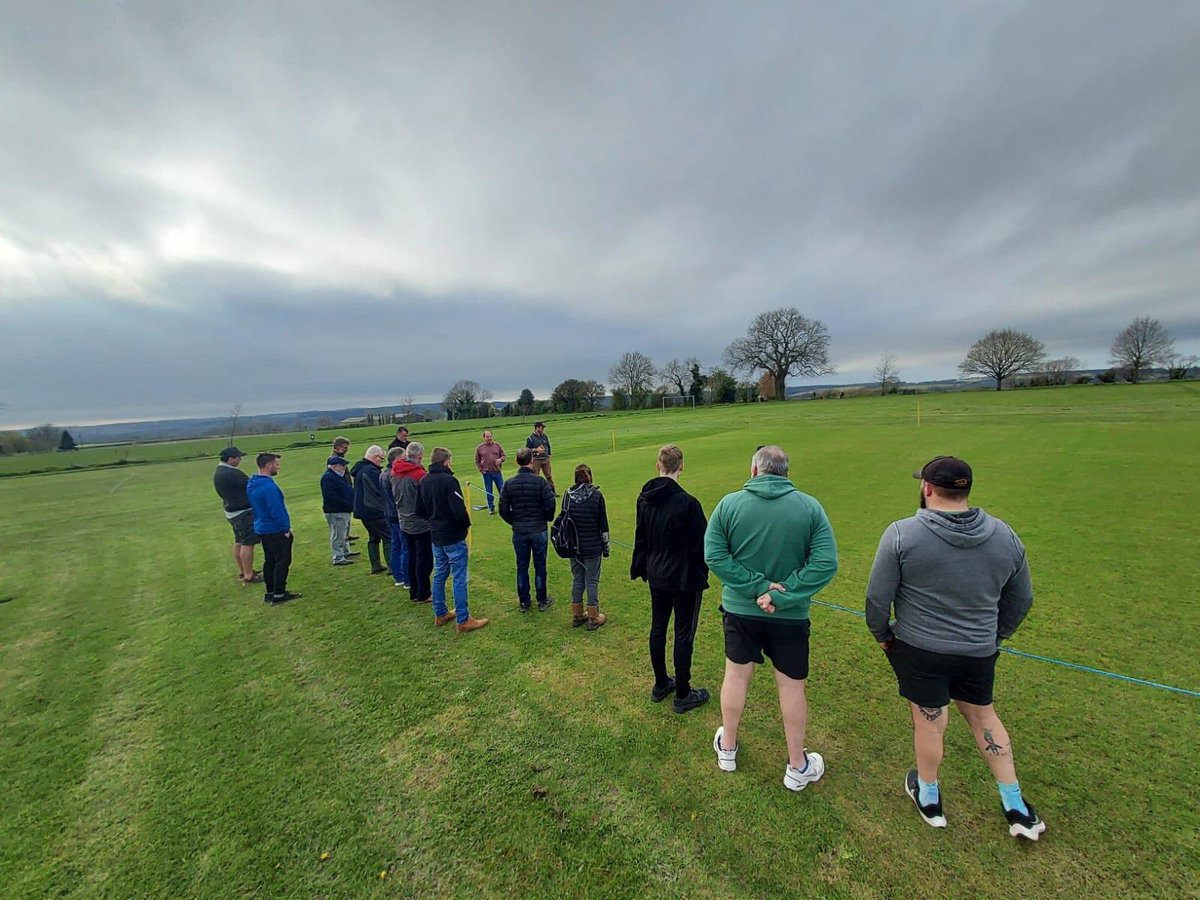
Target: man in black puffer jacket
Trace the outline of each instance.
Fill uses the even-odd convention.
[[[553,601],[548,597],[546,561],[548,540],[547,524],[554,519],[556,502],[554,490],[549,483],[532,470],[532,450],[522,447],[516,454],[518,472],[501,489],[499,511],[502,519],[512,527],[514,549],[516,557],[516,578],[520,612],[529,612],[531,601],[529,563],[532,555],[535,574],[535,589],[539,611],[546,611]]]
[[[677,445],[669,444],[660,449],[656,466],[660,476],[645,483],[637,502],[635,542],[631,567],[631,580],[641,578],[649,582],[652,607],[652,621],[648,647],[656,682],[651,692],[652,701],[659,702],[675,691],[674,710],[682,714],[707,702],[710,694],[705,688],[691,688],[691,661],[703,591],[708,587],[708,568],[704,560],[704,540],[707,522],[700,503],[679,485],[678,480],[683,470],[683,452]],[[668,676],[665,661],[666,631],[672,612],[675,616],[674,633],[675,678]]]
[[[379,476],[385,457],[383,450],[377,445],[371,445],[352,470],[354,492],[353,515],[362,521],[368,533],[368,554],[371,565],[370,575],[388,573],[390,565],[387,558],[390,544],[390,529],[387,522],[384,498]],[[381,559],[381,545],[385,558]]]

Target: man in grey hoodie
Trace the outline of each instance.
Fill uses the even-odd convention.
[[[1046,829],[1032,805],[1023,799],[1015,770],[1008,733],[993,707],[994,672],[1000,641],[1010,638],[1033,605],[1032,587],[1024,547],[1009,525],[967,502],[974,478],[967,462],[945,455],[931,461],[913,476],[921,480],[920,508],[914,516],[894,522],[884,532],[871,570],[866,599],[866,624],[887,655],[899,683],[899,693],[910,702],[917,767],[906,774],[905,789],[925,822],[934,827],[946,827],[938,781],[949,702],[952,698],[973,731],[978,749],[995,777],[1010,834],[1034,840]]]

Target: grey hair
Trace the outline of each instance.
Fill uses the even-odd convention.
[[[771,475],[788,476],[789,460],[786,452],[776,445],[766,445],[757,450],[753,457],[752,464],[757,470],[760,475]]]
[[[406,450],[405,459],[411,460],[424,454],[424,446],[422,443],[415,441],[411,441]]]

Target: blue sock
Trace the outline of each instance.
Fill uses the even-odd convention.
[[[1025,815],[1029,813],[1022,796],[1019,783],[1005,784],[997,782],[997,787],[1005,810],[1015,810]]]
[[[808,767],[808,759],[807,754],[805,751],[804,764],[795,771],[802,773],[806,771]]]
[[[939,785],[938,781],[930,782],[923,781],[918,778],[919,793],[918,798],[918,802],[923,806],[935,804],[939,798]]]

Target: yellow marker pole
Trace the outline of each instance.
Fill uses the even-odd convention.
[[[464,490],[465,496],[464,500],[466,508],[468,519],[471,519],[471,509],[472,505],[471,498],[471,484],[468,480],[465,484]],[[469,526],[466,541],[469,552],[473,549],[472,532]]]
[[[614,429],[611,433],[611,441],[612,451],[616,453],[616,433]]]

